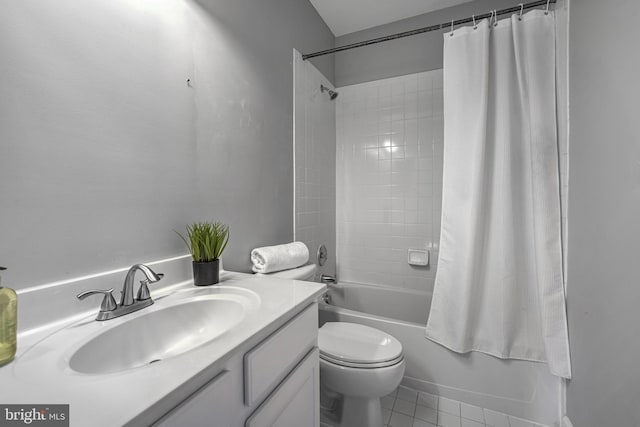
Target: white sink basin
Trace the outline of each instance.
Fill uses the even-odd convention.
[[[116,372],[148,365],[186,352],[202,345],[218,337],[231,329],[241,321],[245,315],[243,304],[236,300],[219,297],[215,299],[203,298],[188,300],[154,311],[149,312],[120,324],[97,335],[84,344],[73,353],[69,361],[69,367],[76,372],[91,374],[102,374]]]
[[[150,369],[157,373],[159,369],[175,374],[183,369],[184,363],[177,360],[182,356],[196,360],[207,359],[223,348],[255,320],[255,316],[262,306],[262,298],[252,290],[231,286],[220,285],[215,287],[166,289],[154,295],[155,304],[135,312],[106,321],[95,321],[96,312],[64,327],[43,338],[17,357],[13,365],[16,376],[23,380],[40,382],[52,380],[59,372],[76,379],[86,377],[87,381],[101,381],[119,375],[146,375],[143,371]]]

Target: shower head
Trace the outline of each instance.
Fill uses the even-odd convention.
[[[338,92],[334,91],[329,88],[324,86],[325,85],[321,85],[321,92],[327,92],[330,98],[330,100],[335,100],[338,96]]]

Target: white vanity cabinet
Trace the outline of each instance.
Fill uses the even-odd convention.
[[[171,411],[155,424],[157,426],[203,426],[232,427],[233,415],[229,410],[232,406],[232,396],[229,392],[232,385],[232,377],[230,373],[225,370]]]
[[[286,379],[260,406],[245,423],[245,427],[294,427],[298,426],[319,427],[319,350],[314,347]]]
[[[290,427],[319,427],[319,364],[317,344],[318,322],[318,308],[315,302],[298,312],[268,326],[267,334],[257,334],[229,358],[222,368],[205,384],[156,422],[154,426],[199,427],[265,427],[269,426]]]

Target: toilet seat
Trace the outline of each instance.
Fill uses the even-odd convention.
[[[357,363],[340,360],[336,359],[324,354],[320,354],[320,359],[340,366],[354,368],[370,369],[387,367],[392,366],[401,362],[404,360],[404,356],[402,355],[394,359],[387,361],[383,362],[365,363]]]
[[[391,366],[399,363],[403,360],[402,345],[396,338],[382,331],[363,325],[345,322],[327,322],[320,328],[318,338],[318,345],[320,352],[320,358],[328,362],[345,367],[371,369]]]

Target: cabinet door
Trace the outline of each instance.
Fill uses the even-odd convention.
[[[229,391],[231,386],[231,376],[228,371],[224,371],[209,382],[154,424],[154,427],[183,427],[188,426],[209,427],[230,427],[232,423],[233,412],[229,409],[233,407],[231,401],[232,395]]]
[[[245,427],[319,427],[319,356],[318,349],[314,348],[307,355],[251,416],[245,423]]]
[[[252,406],[263,401],[274,387],[282,381],[298,364],[305,354],[317,344],[318,318],[317,304],[313,303],[307,308],[286,324],[247,353],[244,358],[245,402],[246,406]]]

